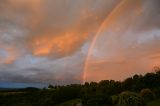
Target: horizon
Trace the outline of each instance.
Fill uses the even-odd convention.
[[[85,82],[98,82],[102,80],[112,80],[121,81],[136,74],[139,74],[143,75],[152,71],[155,66],[160,67],[160,13],[159,0],[84,0],[13,0],[6,0],[4,1],[0,1],[0,88],[3,87],[36,87],[40,88],[47,87],[47,84],[59,85],[76,84],[82,84]]]
[[[70,85],[75,84],[85,85],[85,83],[90,83],[94,82],[99,83],[102,81],[107,81],[105,80],[111,81],[114,79],[102,79],[99,81],[93,81],[87,82],[89,81],[78,83],[70,83],[66,84],[68,83],[64,84],[59,82],[60,83],[54,83],[52,82],[48,83],[36,82],[30,83],[32,82],[1,82],[0,80],[0,90],[3,89],[20,89],[33,87],[34,88],[43,89],[47,89],[49,85],[56,86],[66,86]],[[134,76],[135,75],[142,76],[147,75],[145,74],[149,74],[147,73],[143,74],[145,75],[139,74],[134,74],[134,75],[130,76],[127,77],[122,80],[115,80],[113,81],[123,82],[127,79],[129,78],[133,78]],[[153,69],[155,70],[149,73],[152,73],[157,73],[155,72],[160,71],[160,68],[158,67],[154,67]]]

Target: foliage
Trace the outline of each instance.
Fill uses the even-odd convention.
[[[112,106],[112,103],[111,98],[105,95],[101,94],[98,94],[94,95],[89,98],[88,99],[86,103],[84,103],[84,106]]]
[[[152,101],[147,104],[147,106],[160,106],[160,99],[155,99],[157,100]]]
[[[150,90],[152,89],[145,88],[147,89],[142,89],[140,93],[141,97],[143,98],[145,102],[148,102],[155,99],[155,94]]]
[[[120,95],[113,95],[112,97],[111,95],[112,102],[114,105],[118,104],[119,96]]]
[[[76,106],[77,104],[81,104],[81,99],[72,99],[74,100],[70,100],[66,102],[64,102],[58,105],[59,106]]]
[[[160,88],[155,88],[154,91],[156,97],[159,98],[160,98]]]
[[[119,98],[117,106],[144,106],[143,99],[137,94],[132,92],[126,91],[124,92],[122,92],[119,96]]]

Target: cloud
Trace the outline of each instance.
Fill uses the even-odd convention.
[[[49,59],[42,57],[34,57],[31,55],[29,55],[23,56],[14,62],[14,64],[8,65],[0,65],[0,73],[1,71],[0,80],[2,81],[9,82],[7,81],[18,82],[30,82],[43,83],[62,84],[77,83],[81,83],[82,81],[83,67],[84,63],[85,55],[81,53],[77,53],[77,54],[72,56],[59,59],[55,61],[53,59]],[[82,58],[79,58],[80,57]]]
[[[101,1],[95,0],[45,0],[2,0],[0,3],[0,46],[1,44],[0,51],[0,58],[4,58],[0,62],[0,81],[28,82],[57,82],[62,83],[81,82],[83,74],[83,67],[88,47],[86,43],[88,44],[92,39],[98,28],[112,9],[119,2],[115,0],[108,0],[110,1],[102,0]]]
[[[9,40],[6,42],[10,42],[13,38],[12,44],[20,46],[19,48],[24,49],[29,49],[25,50],[30,52],[36,56],[46,56],[51,54],[56,55],[60,54],[60,56],[54,56],[59,57],[69,55],[80,49],[87,40],[90,39],[90,35],[94,34],[99,26],[103,21],[107,14],[109,14],[110,10],[116,5],[117,1],[110,1],[106,2],[105,0],[99,1],[83,1],[85,0],[80,1],[64,0],[66,1],[60,0],[53,1],[51,0],[23,0],[25,1],[17,0],[16,1],[10,0],[2,1],[0,6],[1,8],[0,14],[1,12],[2,29],[6,30],[1,32],[3,36],[8,36]],[[2,40],[7,40],[6,37]],[[4,26],[2,26],[5,25],[5,29]]]
[[[116,0],[2,0],[0,3],[0,57],[0,81],[31,82],[43,82],[66,83],[71,83],[75,82],[80,83],[83,78],[83,69],[87,53],[93,38],[101,26],[105,19],[109,20],[105,23],[101,32],[92,51],[88,68],[88,79],[93,80],[98,80],[104,78],[121,79],[134,73],[143,73],[151,67],[156,64],[159,64],[159,59],[155,59],[151,57],[159,56],[159,33],[159,17],[160,19],[159,10],[159,0],[141,0],[137,1],[127,0],[122,1]],[[120,2],[124,2],[122,6],[115,12],[113,11]],[[115,70],[121,70],[118,72]],[[123,73],[123,75],[119,75]]]

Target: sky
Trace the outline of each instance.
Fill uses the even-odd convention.
[[[151,72],[154,66],[159,66],[160,60],[160,5],[160,0],[1,0],[0,3],[0,79],[1,85],[14,84],[14,82],[16,87],[18,83],[41,83],[62,84],[81,83],[88,81],[98,81],[106,79],[123,80],[126,78],[135,74],[144,74],[147,72]]]

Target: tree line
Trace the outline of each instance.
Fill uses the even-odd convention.
[[[160,98],[160,69],[156,67],[154,72],[147,73],[144,75],[137,75],[137,74],[132,77],[127,78],[123,81],[105,80],[103,80],[97,83],[98,82],[87,82],[84,84],[83,85],[79,84],[73,84],[65,86],[55,86],[49,85],[48,88],[56,90],[58,94],[57,95],[56,97],[58,97],[60,101],[58,102],[63,102],[66,100],[68,100],[76,98],[81,98],[83,106],[145,106],[147,102],[148,102],[155,99],[156,98]],[[125,105],[122,103],[127,103],[127,102],[131,104]],[[129,100],[127,99],[130,98]]]
[[[149,102],[158,98],[160,98],[160,69],[155,67],[154,72],[147,73],[144,75],[136,75],[127,78],[123,81],[107,80],[103,80],[99,82],[87,82],[83,84],[72,84],[64,86],[58,86],[48,85],[48,88],[41,89],[33,88],[27,88],[23,89],[13,90],[0,91],[0,106],[146,106],[148,102]]]

